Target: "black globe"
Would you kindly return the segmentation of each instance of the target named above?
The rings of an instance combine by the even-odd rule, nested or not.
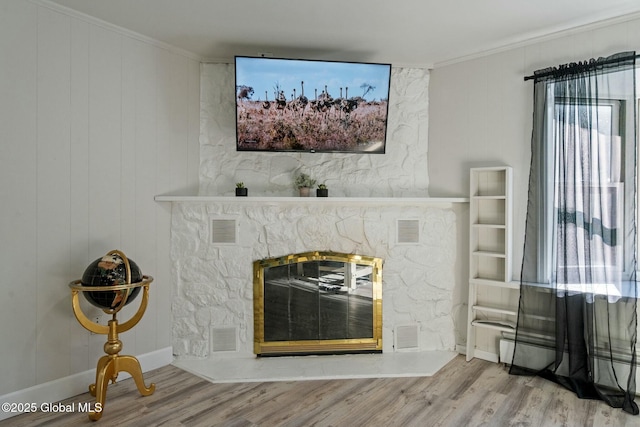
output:
[[[110,252],[110,253],[96,260],[87,267],[82,277],[81,282],[82,286],[105,286],[122,285],[127,284],[127,276],[126,265],[123,258],[118,253]],[[82,292],[86,299],[93,305],[99,308],[112,310],[120,307],[123,299],[127,298],[125,305],[133,301],[140,291],[141,287],[133,287],[133,288],[115,291],[92,291]],[[134,261],[127,258],[130,268],[131,277],[129,283],[136,283],[142,281],[143,275],[140,269]]]

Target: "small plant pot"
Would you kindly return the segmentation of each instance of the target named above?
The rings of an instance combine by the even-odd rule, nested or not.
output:
[[[300,197],[309,197],[310,193],[310,188],[308,187],[303,187],[299,188],[299,193]]]
[[[328,189],[326,188],[322,189],[318,188],[317,190],[316,188],[316,196],[319,197],[328,197]]]
[[[248,188],[236,188],[235,191],[236,196],[241,197],[246,197],[248,194]]]

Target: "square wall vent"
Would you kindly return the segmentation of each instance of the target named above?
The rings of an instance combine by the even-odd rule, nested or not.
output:
[[[212,328],[210,336],[211,338],[211,348],[212,352],[220,352],[237,351],[237,329],[234,327],[230,327],[226,328]]]
[[[395,340],[394,344],[396,350],[413,349],[418,349],[418,325],[416,324],[409,325],[397,326],[396,327],[394,336]]]
[[[397,244],[418,244],[420,240],[420,220],[416,219],[397,219]]]
[[[237,244],[238,240],[238,231],[237,220],[234,218],[213,218],[211,221],[211,243],[216,244],[231,244],[229,245]]]

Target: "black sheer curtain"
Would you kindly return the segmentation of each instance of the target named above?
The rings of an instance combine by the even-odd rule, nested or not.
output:
[[[535,72],[532,152],[519,307],[513,359],[510,372],[514,374],[536,374],[556,382],[572,390],[581,398],[599,399],[633,414],[639,414],[635,397],[637,315],[636,252],[636,122],[635,52],[625,52],[612,56]]]

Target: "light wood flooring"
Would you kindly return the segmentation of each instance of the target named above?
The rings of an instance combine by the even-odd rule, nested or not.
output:
[[[551,382],[535,377],[510,376],[504,366],[476,359],[467,363],[463,356],[457,356],[433,377],[299,381],[295,382],[239,383],[214,384],[173,366],[167,366],[145,374],[145,382],[156,382],[156,393],[147,397],[140,396],[132,380],[124,380],[109,387],[103,417],[94,426],[340,426],[563,426],[640,426],[640,418],[609,407],[600,401],[580,400],[572,393]],[[77,426],[93,424],[83,413],[61,414],[34,413],[22,415],[0,422],[0,426]],[[68,399],[66,403],[92,402],[91,396],[87,393]]]

